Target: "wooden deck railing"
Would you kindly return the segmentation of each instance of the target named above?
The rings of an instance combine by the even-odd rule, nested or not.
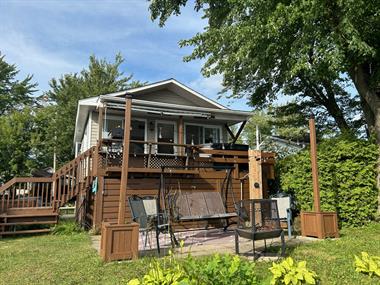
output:
[[[130,140],[130,151],[129,168],[135,170],[144,168],[147,169],[159,168],[164,165],[173,165],[177,166],[198,165],[204,166],[209,165],[211,166],[215,163],[228,163],[232,164],[241,163],[248,163],[248,154],[247,150],[213,149],[208,148],[201,145],[183,144],[160,142],[146,141]],[[122,163],[123,143],[121,139],[103,139],[101,143],[98,147],[98,167],[101,169],[117,169],[121,167]]]
[[[17,177],[12,179],[0,187],[0,213],[5,211],[10,208],[23,208],[46,207],[53,207],[52,182],[51,178],[23,177]]]
[[[93,156],[96,151],[96,146],[91,148],[57,170],[52,177],[47,178],[27,177],[17,177],[12,179],[0,187],[0,214],[10,208],[31,208],[52,207],[56,209],[63,205],[83,190],[90,186],[94,173]]]

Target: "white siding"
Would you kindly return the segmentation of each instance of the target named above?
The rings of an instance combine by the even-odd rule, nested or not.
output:
[[[91,121],[91,126],[90,143],[90,147],[96,145],[98,140],[99,130],[98,116],[98,112],[92,112]]]

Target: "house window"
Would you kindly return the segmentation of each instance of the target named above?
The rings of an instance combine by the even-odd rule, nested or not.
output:
[[[189,124],[185,124],[185,140],[186,144],[200,144],[217,143],[221,141],[221,128],[218,126],[205,126]]]
[[[117,134],[119,139],[122,139],[124,132],[124,119],[122,118],[111,117],[106,119],[104,126],[103,133],[103,138],[111,138],[112,133]],[[145,141],[146,139],[146,120],[142,119],[133,119],[131,122],[130,140]],[[144,153],[144,143],[130,143],[130,153],[137,154]]]
[[[103,130],[103,138],[111,138],[112,132],[117,129],[123,129],[124,125],[124,121],[122,118],[110,117],[105,120]]]

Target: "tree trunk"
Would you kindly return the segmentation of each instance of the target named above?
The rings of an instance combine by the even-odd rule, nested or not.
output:
[[[375,134],[377,143],[379,147],[379,152],[377,182],[377,186],[379,190],[378,199],[378,214],[380,214],[380,95],[375,89],[371,87],[369,83],[371,75],[366,65],[363,64],[358,66],[350,72],[350,76],[353,81],[362,101],[362,105],[364,104],[363,112],[364,112],[370,132],[372,132]]]

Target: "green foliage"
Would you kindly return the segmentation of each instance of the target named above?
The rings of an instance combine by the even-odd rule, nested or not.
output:
[[[375,28],[380,25],[379,2],[362,0],[352,1],[343,1],[339,0],[323,1],[314,0],[308,1],[248,0],[235,0],[223,1],[203,0],[191,1],[151,0],[150,10],[153,19],[158,19],[161,27],[172,14],[176,15],[180,14],[181,8],[187,4],[195,6],[195,10],[201,12],[203,17],[208,20],[206,28],[190,39],[179,42],[181,47],[194,47],[192,54],[184,58],[188,61],[201,59],[205,62],[202,69],[204,77],[223,73],[223,85],[237,97],[247,96],[253,106],[265,106],[284,94],[292,96],[299,102],[305,103],[310,107],[321,107],[333,117],[336,125],[343,131],[353,126],[347,120],[346,113],[352,111],[352,105],[358,105],[359,101],[354,94],[348,94],[346,86],[354,84],[364,103],[369,105],[370,112],[364,108],[366,112],[376,114],[378,106],[376,91],[380,82],[380,59],[379,54],[380,42],[376,40],[380,37],[380,30]],[[371,120],[367,119],[368,124],[374,124]],[[360,81],[359,76],[365,79]]]
[[[242,135],[244,141],[248,143],[252,149],[256,149],[256,125],[259,129],[259,135],[260,149],[276,152],[279,157],[284,157],[290,154],[293,154],[298,151],[301,147],[296,143],[303,140],[308,131],[307,122],[307,116],[299,112],[295,103],[290,103],[285,106],[272,106],[266,111],[254,111],[253,114],[245,127]],[[289,141],[289,145],[281,144],[275,141],[273,137],[277,137]],[[290,143],[294,143],[293,147]],[[283,110],[287,107],[286,111]]]
[[[31,95],[36,91],[35,89],[37,84],[31,82],[33,76],[28,76],[22,80],[15,79],[18,77],[19,72],[14,64],[10,64],[5,61],[5,57],[0,54],[0,116],[6,115],[13,111],[22,109],[25,105],[29,105],[32,103],[32,99]]]
[[[57,235],[71,235],[83,232],[83,231],[78,224],[73,221],[67,221],[65,222],[61,222],[54,227],[52,231],[52,234]]]
[[[355,258],[355,262],[354,263],[356,268],[356,272],[360,272],[366,274],[368,274],[370,277],[375,276],[380,277],[380,256],[371,256],[366,252],[361,252],[361,258],[355,255],[354,258]]]
[[[49,123],[44,129],[46,137],[50,144],[46,145],[46,149],[41,149],[51,158],[52,150],[54,147],[57,154],[58,165],[61,165],[73,158],[73,141],[78,101],[87,98],[115,92],[143,85],[138,81],[132,81],[132,75],[125,76],[120,70],[124,60],[120,54],[117,54],[114,62],[108,62],[103,59],[98,59],[94,56],[91,56],[88,68],[84,69],[78,74],[65,74],[59,79],[52,79],[50,83],[50,90],[40,98],[41,102],[47,101],[52,104],[49,109],[44,108],[41,112],[46,112],[40,116],[44,118],[43,125],[48,118]]]
[[[228,255],[221,255],[217,254],[203,259],[195,259],[190,255],[183,260],[176,259],[171,253],[168,258],[167,256],[162,264],[156,258],[150,263],[149,270],[147,274],[140,280],[138,279],[133,279],[127,283],[128,285],[149,284],[212,284],[219,285],[256,284],[256,279],[254,271],[254,263],[242,259],[238,256]]]
[[[340,223],[344,226],[357,226],[362,225],[373,219],[377,208],[377,199],[378,191],[376,187],[376,169],[378,152],[378,148],[373,142],[343,137],[329,139],[322,142],[318,145],[318,156],[319,176],[321,207],[323,211],[337,211]],[[299,210],[312,210],[313,197],[310,156],[308,149],[295,155],[286,158],[279,162],[281,185],[282,190],[295,196],[297,204]]]
[[[290,257],[279,263],[273,263],[273,266],[268,269],[272,272],[273,276],[271,283],[273,285],[278,285],[283,284],[287,285],[289,284],[293,285],[310,284],[316,284],[318,278],[315,272],[307,269],[306,266],[306,261],[302,261],[295,263],[293,259]]]
[[[254,270],[255,265],[251,262],[242,259],[236,255],[222,255],[217,254],[203,259],[194,259],[188,256],[183,265],[188,275],[197,280],[197,284],[214,284],[219,285],[240,284],[256,284],[256,278]]]
[[[33,117],[31,108],[26,108],[21,111],[14,111],[6,115],[0,117],[0,182],[4,182],[16,175],[29,175],[30,171],[36,164],[35,159],[31,156],[32,150],[30,143],[33,130]]]

